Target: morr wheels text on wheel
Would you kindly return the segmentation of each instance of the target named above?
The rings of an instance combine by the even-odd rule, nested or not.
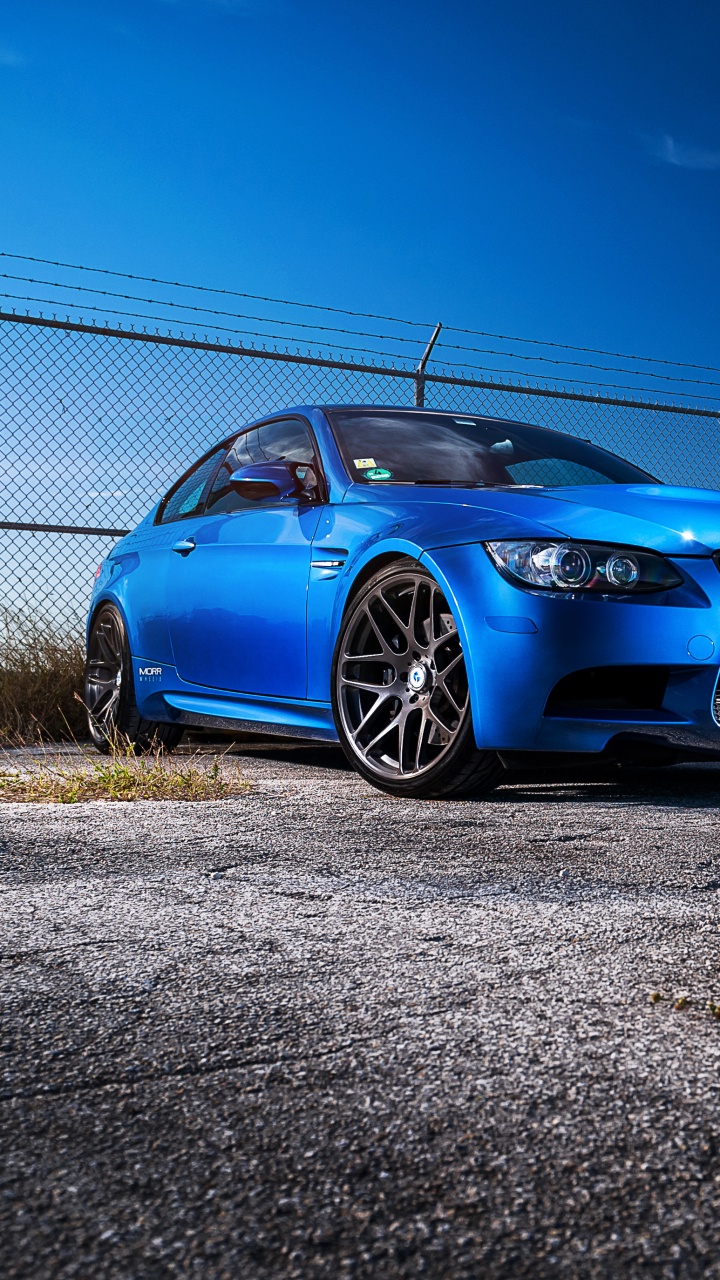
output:
[[[85,680],[85,705],[87,710],[89,733],[96,748],[106,755],[115,744],[131,746],[138,753],[157,745],[171,751],[179,742],[183,732],[182,727],[144,720],[139,713],[135,697],[131,662],[125,629],[120,613],[114,606],[108,604],[101,607],[93,621],[89,636]]]
[[[353,765],[376,786],[397,795],[434,797],[478,793],[492,789],[504,774],[496,752],[478,750],[474,742],[466,665],[453,614],[437,582],[419,565],[409,560],[383,569],[365,585],[344,619],[335,654],[332,683],[333,706],[340,742]]]

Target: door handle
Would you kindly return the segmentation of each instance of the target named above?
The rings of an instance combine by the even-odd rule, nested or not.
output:
[[[173,551],[184,556],[187,555],[195,549],[196,545],[195,539],[191,537],[181,540],[174,544],[172,548]]]

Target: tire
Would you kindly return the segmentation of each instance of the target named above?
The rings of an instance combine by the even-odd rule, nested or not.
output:
[[[505,772],[496,752],[475,747],[467,675],[457,626],[442,591],[430,574],[418,563],[406,557],[382,569],[366,583],[347,609],[336,645],[332,669],[332,701],[336,727],[343,750],[353,767],[378,789],[400,797],[428,798],[457,797],[487,793],[499,783]]]
[[[104,604],[99,610],[92,623],[89,636],[85,674],[85,704],[87,712],[89,733],[96,750],[107,755],[117,746],[128,746],[138,754],[159,747],[169,752],[177,746],[183,734],[182,727],[143,719],[138,710],[135,695],[132,668],[126,631],[119,611],[112,604]]]

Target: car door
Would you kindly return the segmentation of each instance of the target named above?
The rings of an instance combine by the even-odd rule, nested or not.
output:
[[[110,582],[113,594],[124,607],[130,624],[130,636],[133,655],[148,661],[172,664],[173,658],[169,633],[165,594],[163,588],[171,555],[171,548],[180,535],[178,522],[190,518],[202,510],[205,493],[226,451],[227,444],[211,450],[195,463],[172,488],[161,502],[155,520],[151,523],[146,520],[115,546],[108,558],[113,570]]]
[[[307,598],[312,542],[323,509],[317,483],[296,498],[250,500],[230,488],[229,476],[241,467],[261,461],[285,460],[297,465],[299,477],[306,467],[309,481],[316,481],[320,473],[314,443],[304,420],[283,418],[252,429],[239,436],[228,449],[205,500],[203,513],[182,521],[169,563],[166,598],[170,635],[176,668],[183,681],[219,690],[302,699],[307,693]]]

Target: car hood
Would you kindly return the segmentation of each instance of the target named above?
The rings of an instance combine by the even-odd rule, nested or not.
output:
[[[651,548],[669,554],[704,555],[720,548],[720,492],[664,485],[603,485],[541,492],[533,500],[537,504],[533,513],[544,523],[551,524],[569,537],[608,541],[618,541]],[[520,512],[521,496],[511,495]]]
[[[608,484],[557,489],[468,489],[432,487],[411,490],[412,500],[407,487],[392,486],[398,506],[404,506],[408,515],[417,502],[423,504],[427,513],[430,504],[447,504],[443,518],[435,507],[433,544],[439,545],[444,530],[446,544],[478,539],[540,536],[545,533],[564,537],[625,544],[650,548],[669,555],[707,555],[720,547],[720,491],[651,484],[618,485]],[[383,508],[390,497],[390,486],[384,486]],[[379,496],[377,489],[372,491],[376,501]]]

